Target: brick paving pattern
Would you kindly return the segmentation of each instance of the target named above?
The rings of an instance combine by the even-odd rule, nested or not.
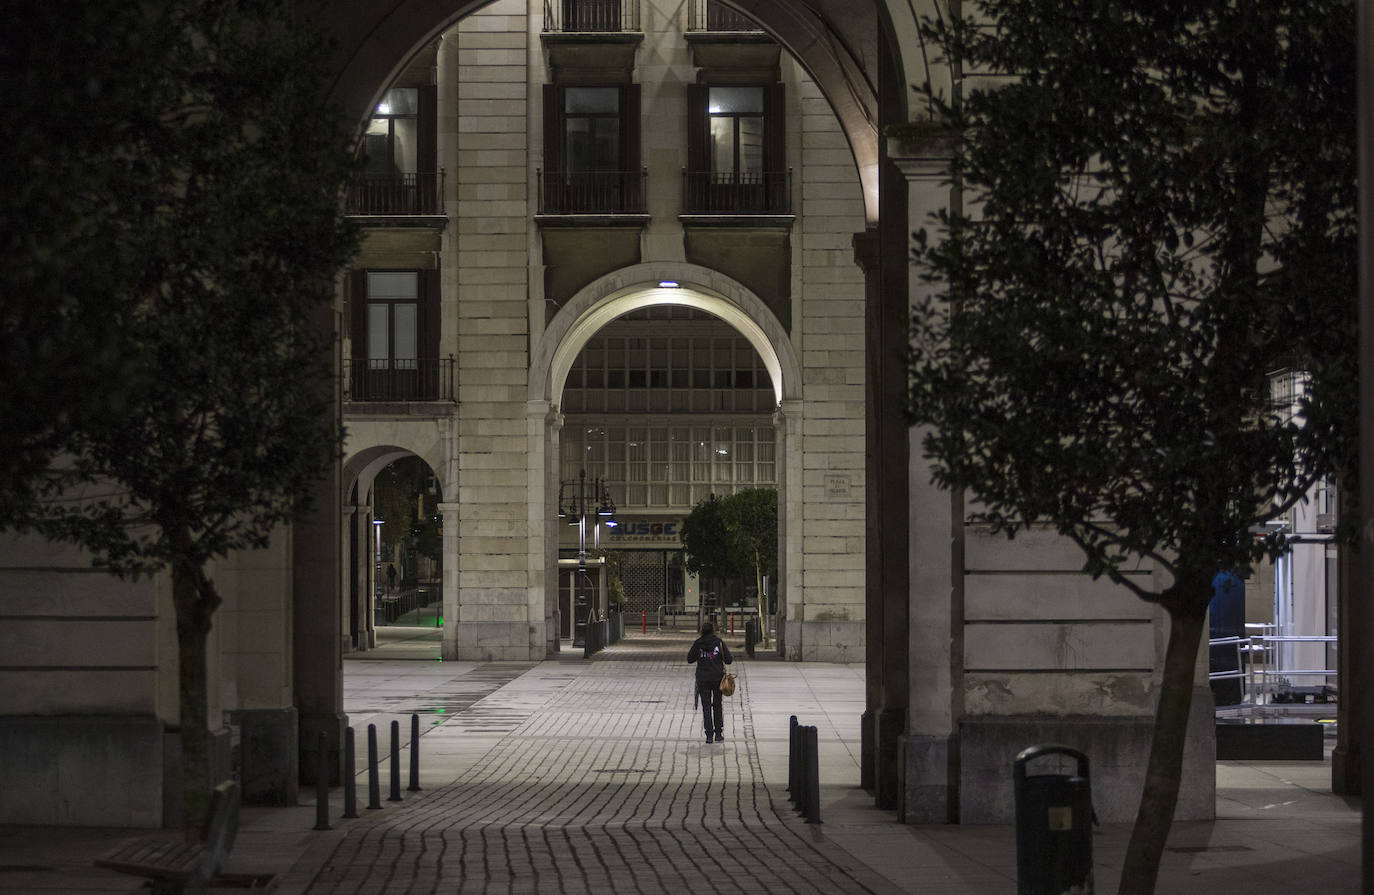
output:
[[[810,840],[807,826],[793,811],[785,793],[765,785],[755,744],[746,663],[737,663],[741,688],[726,701],[726,742],[708,745],[702,733],[700,711],[693,708],[692,669],[684,660],[689,638],[639,638],[583,660],[579,651],[560,662],[539,664],[517,683],[545,697],[526,711],[500,711],[507,724],[496,742],[461,779],[408,796],[404,807],[365,813],[349,827],[307,891],[311,893],[470,893],[693,892],[793,893],[872,892],[889,888],[859,865]],[[489,733],[480,702],[442,722],[458,731],[470,720]]]

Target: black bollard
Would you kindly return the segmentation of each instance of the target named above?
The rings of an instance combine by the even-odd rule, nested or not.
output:
[[[369,776],[369,809],[378,809],[382,808],[380,801],[380,788],[378,776],[378,757],[376,731],[375,724],[368,724],[368,754]]]
[[[807,823],[816,824],[822,823],[820,816],[818,741],[818,732],[816,726],[806,726],[805,731],[805,744],[806,768],[805,772],[806,784],[805,816]]]
[[[328,745],[327,734],[321,730],[318,735],[318,741],[316,767],[316,823],[313,829],[317,831],[326,831],[331,829],[329,822],[328,792],[329,780]]]
[[[344,812],[342,817],[346,819],[357,818],[356,770],[355,739],[354,729],[350,726],[345,729],[344,791]]]
[[[389,801],[401,801],[400,788],[399,749],[399,723],[396,719],[391,724],[390,790]]]
[[[796,772],[797,738],[798,720],[796,716],[791,715],[789,721],[788,781],[786,789],[789,794],[789,801],[796,802]]]
[[[418,714],[411,714],[411,737],[410,770],[408,791],[415,792],[420,791],[419,778],[419,719]]]

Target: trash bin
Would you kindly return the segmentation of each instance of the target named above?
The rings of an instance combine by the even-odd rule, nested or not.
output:
[[[1018,895],[1091,895],[1093,891],[1091,835],[1093,813],[1088,760],[1084,753],[1064,745],[1046,744],[1027,748],[1017,755],[1013,767],[1018,880]],[[1077,774],[1027,774],[1027,765],[1033,760],[1056,755],[1076,759]]]
[[[754,645],[760,642],[758,623],[754,617],[749,617],[745,624],[745,640],[747,656],[754,657]]]

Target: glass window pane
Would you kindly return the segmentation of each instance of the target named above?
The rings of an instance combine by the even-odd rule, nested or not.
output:
[[[759,173],[763,171],[763,118],[739,118],[738,122],[740,155],[740,171],[746,173]]]
[[[719,174],[724,173],[731,174],[735,173],[734,119],[727,117],[717,117],[710,120],[710,140],[711,172]]]
[[[377,115],[406,115],[413,116],[418,114],[418,88],[393,88],[385,93],[377,108]]]
[[[370,303],[368,307],[368,343],[367,356],[371,368],[384,367],[390,356],[389,349],[389,324],[388,305],[383,303]]]
[[[619,113],[619,89],[615,87],[567,87],[565,91],[565,112],[571,114],[603,114],[614,115]],[[761,88],[754,88],[760,90],[760,112],[761,110]]]
[[[734,87],[710,87],[708,98],[709,111],[713,114],[722,113],[744,113],[763,114],[763,87]]]
[[[368,272],[367,283],[368,296],[370,300],[388,300],[403,299],[416,300],[418,296],[418,271],[382,271],[378,272]]]
[[[414,174],[418,169],[418,119],[400,119],[391,121],[393,128],[393,158],[394,170],[399,173]]]
[[[402,361],[414,361],[418,356],[418,305],[397,303],[393,305],[394,343],[394,355],[398,368],[414,368],[414,364],[401,364]]]

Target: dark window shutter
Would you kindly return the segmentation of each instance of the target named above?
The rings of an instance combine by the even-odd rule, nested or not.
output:
[[[433,173],[437,171],[437,86],[430,85],[419,88],[418,129],[418,170],[422,173]]]
[[[787,170],[786,149],[786,123],[785,86],[781,84],[772,84],[764,88],[765,144],[765,170],[781,174]]]
[[[441,271],[437,269],[420,271],[421,308],[420,321],[419,346],[422,359],[437,364],[441,329]]]
[[[367,356],[368,317],[367,302],[367,270],[354,269],[349,276],[350,332],[352,343],[352,357],[357,364],[365,363]]]
[[[709,135],[709,86],[700,84],[690,84],[687,88],[687,171],[695,173],[709,171],[710,161],[708,157]]]
[[[639,211],[645,208],[644,184],[640,173],[641,165],[641,153],[640,134],[641,128],[640,101],[641,93],[639,84],[621,85],[620,110],[621,149],[620,167],[626,174],[622,211]]]

